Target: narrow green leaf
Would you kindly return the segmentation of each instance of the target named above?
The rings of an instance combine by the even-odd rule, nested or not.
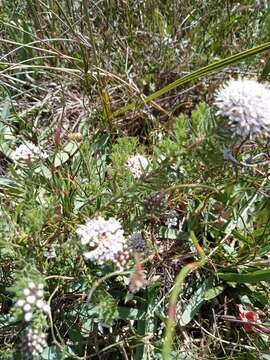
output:
[[[219,286],[215,287],[206,291],[204,295],[204,300],[210,300],[216,297],[221,294],[224,290],[224,286]]]
[[[8,118],[10,113],[10,108],[11,100],[8,96],[5,100],[3,107],[1,116],[2,120],[7,121]],[[2,125],[2,124],[0,121],[0,129]]]
[[[118,312],[118,318],[124,320],[141,320],[146,318],[146,313],[145,311],[134,308],[122,307],[121,306],[117,308]]]
[[[2,190],[7,192],[9,193],[18,194],[18,195],[23,193],[23,189],[21,185],[7,178],[1,177],[0,180],[0,191]]]
[[[259,270],[251,272],[245,273],[217,273],[218,277],[228,282],[245,283],[257,283],[261,281],[270,281],[270,269],[265,269],[267,270]]]
[[[203,304],[206,300],[211,299],[217,296],[223,291],[223,287],[215,288],[213,288],[214,282],[215,281],[214,277],[209,277],[211,278],[207,278],[195,292],[189,301],[187,306],[182,315],[179,321],[179,322],[181,326],[186,326],[194,317],[198,312]]]
[[[270,42],[268,42],[258,46],[233,55],[196,70],[190,74],[178,79],[166,86],[141,100],[138,100],[121,108],[113,113],[112,116],[116,117],[129,111],[139,107],[156,99],[174,89],[182,85],[184,85],[199,78],[212,72],[223,68],[227,66],[243,60],[247,58],[260,53],[269,49],[270,47]]]

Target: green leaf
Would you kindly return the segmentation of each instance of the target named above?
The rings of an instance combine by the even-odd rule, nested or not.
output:
[[[3,107],[1,116],[2,120],[7,121],[8,117],[9,117],[10,111],[11,100],[8,96],[5,100]],[[0,122],[0,130],[2,126],[5,126],[1,123],[3,122]]]
[[[21,185],[16,182],[9,179],[8,178],[0,177],[0,191],[2,190],[12,194],[21,195],[23,192],[24,191]]]
[[[270,269],[265,269],[267,270],[259,270],[246,273],[217,273],[218,277],[228,282],[245,283],[257,283],[261,281],[270,281]]]
[[[146,291],[147,297],[146,302],[141,304],[140,312],[141,311],[145,312],[145,317],[137,322],[137,332],[142,336],[146,336],[153,335],[156,329],[157,323],[156,309],[158,308],[159,300],[154,288],[148,288]],[[136,347],[135,360],[148,360],[149,358],[147,348],[148,347],[144,345]]]
[[[6,314],[4,314],[0,316],[0,327],[2,328],[16,324],[16,319],[10,315]]]
[[[141,320],[146,318],[146,313],[144,310],[140,310],[135,308],[121,307],[121,306],[117,308],[118,312],[118,318],[124,320]]]
[[[210,300],[216,297],[221,294],[224,290],[224,286],[219,286],[215,287],[206,291],[204,295],[204,300]]]
[[[69,158],[73,156],[79,148],[79,145],[75,142],[70,142],[65,146],[63,150],[59,151],[56,156],[54,162],[54,166],[57,167],[61,166],[62,165],[69,160]]]
[[[41,355],[41,358],[45,360],[62,360],[66,358],[63,352],[56,346],[53,346],[45,348]]]
[[[224,288],[223,286],[213,287],[215,281],[214,277],[209,277],[211,278],[207,278],[195,292],[192,296],[188,303],[188,304],[181,317],[179,321],[180,325],[182,326],[186,326],[195,316],[199,311],[201,307],[206,300],[209,300],[214,298],[223,292]]]
[[[69,337],[72,342],[77,342],[79,343],[84,341],[84,338],[79,328],[75,326],[74,327],[69,329],[68,332]]]
[[[156,235],[158,236],[165,239],[174,240],[179,239],[181,234],[180,234],[179,230],[170,228],[163,226],[159,226],[158,228],[157,226]]]

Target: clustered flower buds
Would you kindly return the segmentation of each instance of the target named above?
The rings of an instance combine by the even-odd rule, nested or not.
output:
[[[115,256],[115,262],[117,266],[120,270],[123,270],[126,266],[128,262],[130,259],[130,251],[127,244],[125,244],[124,243],[123,250],[118,252]]]
[[[29,326],[27,329],[26,333],[23,337],[21,341],[21,346],[20,348],[22,352],[26,355],[28,359],[32,359],[42,353],[46,345],[46,341],[45,339],[46,337],[44,333],[39,333],[39,331]]]
[[[233,128],[236,135],[242,137],[250,137],[251,139],[255,139],[260,136],[264,136],[268,134],[270,127],[270,89],[254,80],[244,79],[237,80],[231,80],[215,93],[215,104],[218,108],[217,115],[221,115],[229,118],[230,124]]]
[[[155,213],[159,215],[160,214],[165,210],[166,206],[166,200],[163,194],[162,194],[158,192],[154,192],[152,193],[146,197],[144,202],[146,206],[152,210]]]
[[[28,142],[29,143],[22,144],[20,145],[12,152],[11,157],[15,162],[30,162],[30,163],[38,159],[43,159],[47,157],[48,156],[46,152],[44,152],[38,147],[32,143]]]
[[[129,169],[133,175],[133,176],[135,179],[139,179],[142,175],[146,168],[148,167],[149,163],[148,159],[141,155],[137,154],[137,155],[132,156],[127,160],[126,165]]]
[[[81,237],[81,241],[82,245],[88,245],[91,251],[84,252],[84,257],[88,260],[93,261],[101,265],[102,265],[106,262],[110,261],[116,264],[120,269],[128,261],[128,253],[122,227],[118,220],[111,218],[107,220],[101,217],[88,220],[85,225],[80,225],[77,230],[77,234]]]
[[[44,292],[43,289],[44,288],[43,284],[39,284],[37,285],[33,282],[29,282],[28,285],[23,291],[24,298],[18,300],[16,306],[22,308],[22,309],[24,313],[24,319],[26,322],[30,322],[32,320],[33,312],[35,308],[42,310],[46,314],[50,312],[50,307],[43,299]]]
[[[141,253],[148,252],[149,249],[148,248],[145,240],[141,232],[134,232],[129,238],[130,245],[132,250],[137,253]]]

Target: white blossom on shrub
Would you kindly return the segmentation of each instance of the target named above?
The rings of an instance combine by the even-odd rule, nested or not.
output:
[[[236,135],[241,137],[245,137],[249,136],[251,139],[255,139],[260,136],[268,134],[270,127],[270,90],[264,85],[254,80],[244,79],[240,79],[238,80],[231,80],[216,92],[215,97],[215,104],[218,108],[217,115],[228,117]]]
[[[20,348],[22,352],[24,352],[27,357],[27,358],[31,359],[41,354],[43,351],[46,345],[46,341],[45,339],[46,337],[44,333],[40,333],[38,330],[34,329],[30,326],[26,329],[26,334],[22,337],[21,344]]]
[[[132,174],[135,179],[139,179],[142,175],[145,169],[148,167],[149,163],[148,159],[145,157],[141,155],[137,154],[137,155],[132,156],[127,160],[126,165],[128,167]]]
[[[178,214],[175,210],[171,210],[167,213],[167,217],[165,223],[165,224],[168,228],[172,228],[177,226],[178,222]]]
[[[96,262],[101,265],[108,261],[111,261],[120,266],[122,262],[126,259],[126,240],[124,237],[123,230],[119,221],[113,218],[106,220],[101,217],[90,219],[84,225],[79,225],[76,233],[80,236],[82,245],[88,245],[91,251],[84,252],[84,257],[88,260]]]
[[[47,157],[47,153],[43,151],[38,147],[32,143],[28,142],[27,143],[19,145],[11,154],[11,158],[16,162],[32,162],[38,159],[43,159]]]
[[[26,322],[30,322],[32,320],[33,312],[36,308],[41,310],[45,313],[49,313],[50,309],[50,307],[43,299],[44,292],[43,289],[44,288],[43,284],[39,284],[37,285],[33,282],[29,282],[27,287],[23,289],[23,298],[19,299],[16,304],[18,308],[19,307],[23,309],[24,315],[24,319]]]

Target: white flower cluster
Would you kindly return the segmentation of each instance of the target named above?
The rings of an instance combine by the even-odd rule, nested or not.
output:
[[[245,137],[249,136],[251,139],[255,139],[260,136],[268,134],[270,127],[270,90],[264,85],[254,80],[244,79],[237,80],[231,80],[215,93],[215,105],[219,108],[217,115],[228,117],[236,135],[241,137]]]
[[[48,156],[46,152],[44,152],[38,147],[32,143],[28,142],[29,143],[22,144],[20,145],[12,152],[11,157],[15,162],[32,162],[38,159],[43,159],[47,157]]]
[[[27,322],[31,321],[33,315],[34,307],[35,307],[41,310],[45,313],[49,313],[50,309],[50,307],[43,299],[44,292],[43,289],[44,288],[43,284],[39,284],[37,285],[33,282],[29,282],[28,285],[23,291],[24,298],[17,301],[17,307],[21,307],[23,309],[24,315],[24,320]]]
[[[145,157],[141,155],[137,154],[137,155],[132,156],[127,160],[126,165],[128,167],[132,174],[135,179],[139,179],[142,175],[146,168],[148,167],[149,163],[148,159]]]
[[[27,357],[27,358],[31,359],[41,354],[43,351],[46,345],[46,341],[45,339],[46,337],[44,333],[39,333],[38,330],[34,329],[30,326],[29,328],[28,326],[25,336],[23,336],[21,343],[21,351],[24,352]]]
[[[112,218],[106,220],[101,217],[89,219],[85,225],[79,225],[77,230],[77,234],[81,237],[81,241],[82,245],[87,245],[90,247],[90,251],[85,252],[84,257],[90,261],[94,261],[101,265],[108,261],[112,261],[118,265],[126,261],[126,240],[124,237],[123,230],[120,223],[116,219]]]
[[[178,222],[178,213],[174,210],[170,210],[167,215],[166,222],[165,220],[165,224],[168,228],[172,228],[177,226]]]

